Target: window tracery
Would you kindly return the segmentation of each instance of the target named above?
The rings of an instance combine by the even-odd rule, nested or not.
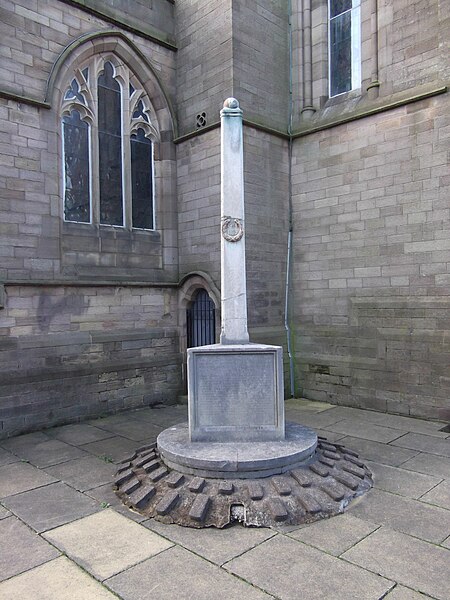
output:
[[[159,138],[155,113],[146,92],[137,78],[127,66],[113,56],[95,55],[88,64],[76,70],[64,91],[61,110],[63,159],[63,214],[66,221],[142,229],[155,229],[154,200],[154,147]]]

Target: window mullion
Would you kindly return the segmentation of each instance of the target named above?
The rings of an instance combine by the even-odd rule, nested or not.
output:
[[[122,153],[123,151],[123,175],[124,197],[124,223],[126,228],[131,230],[132,226],[132,192],[131,169],[131,156],[130,137],[131,121],[129,83],[129,75],[127,71],[124,75],[125,79],[123,94],[122,128],[123,144]]]
[[[90,81],[90,85],[94,106],[94,119],[91,131],[91,187],[92,221],[97,227],[100,222],[100,201],[99,160],[99,143],[98,120],[99,116],[98,111],[97,78],[96,69],[92,69],[92,73]]]

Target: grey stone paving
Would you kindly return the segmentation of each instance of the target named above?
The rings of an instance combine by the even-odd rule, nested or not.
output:
[[[0,523],[0,581],[4,580],[48,561],[59,556],[59,552],[39,536],[31,531],[27,526],[14,516],[3,519]]]
[[[0,467],[11,463],[20,461],[19,457],[16,456],[10,452],[2,448],[0,448]]]
[[[16,462],[0,468],[0,498],[2,498],[16,494],[55,482],[56,479],[43,471],[25,462]]]
[[[440,600],[448,600],[449,584],[449,554],[447,550],[387,528],[381,528],[365,539],[344,554],[343,558],[366,569],[412,588],[417,591],[422,592]]]
[[[441,423],[292,399],[286,403],[288,419],[318,428],[331,441],[338,440],[359,453],[374,473],[375,487],[342,515],[300,527],[268,529],[233,527],[222,530],[210,529],[194,530],[147,520],[120,504],[108,481],[118,462],[132,453],[144,441],[150,443],[160,429],[186,420],[187,406],[147,409],[0,441],[0,599],[27,598],[35,600],[111,599],[206,600],[320,599],[325,600],[399,600],[448,600],[450,585],[450,440]]]
[[[59,482],[47,486],[21,493],[3,500],[4,505],[28,525],[38,532],[42,532],[90,514],[101,509],[100,505],[91,499],[63,483]]]
[[[46,468],[45,471],[54,477],[64,481],[69,485],[80,491],[86,491],[110,482],[115,472],[116,468],[114,464],[105,461],[95,456],[91,456],[87,454],[87,458],[82,458],[73,460]]]
[[[370,522],[388,526],[394,529],[431,542],[438,543],[443,541],[450,533],[450,511],[424,503],[379,490],[373,489],[367,493],[367,498],[352,508],[351,514],[355,515]]]
[[[374,487],[385,491],[404,496],[417,499],[440,483],[442,479],[441,477],[412,472],[404,469],[381,464],[374,462],[368,462],[367,465],[372,471],[375,480]]]

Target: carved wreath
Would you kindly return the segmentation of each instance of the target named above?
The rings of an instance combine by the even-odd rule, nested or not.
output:
[[[241,219],[229,217],[222,217],[222,224],[221,228],[222,232],[222,235],[226,241],[232,242],[236,242],[240,240],[243,236],[244,232],[243,224]]]

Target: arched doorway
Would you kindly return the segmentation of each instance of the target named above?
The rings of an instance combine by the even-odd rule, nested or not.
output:
[[[186,310],[187,340],[187,348],[214,344],[216,335],[215,331],[216,325],[215,305],[213,301],[209,296],[205,289],[199,288],[195,294],[192,301]]]

